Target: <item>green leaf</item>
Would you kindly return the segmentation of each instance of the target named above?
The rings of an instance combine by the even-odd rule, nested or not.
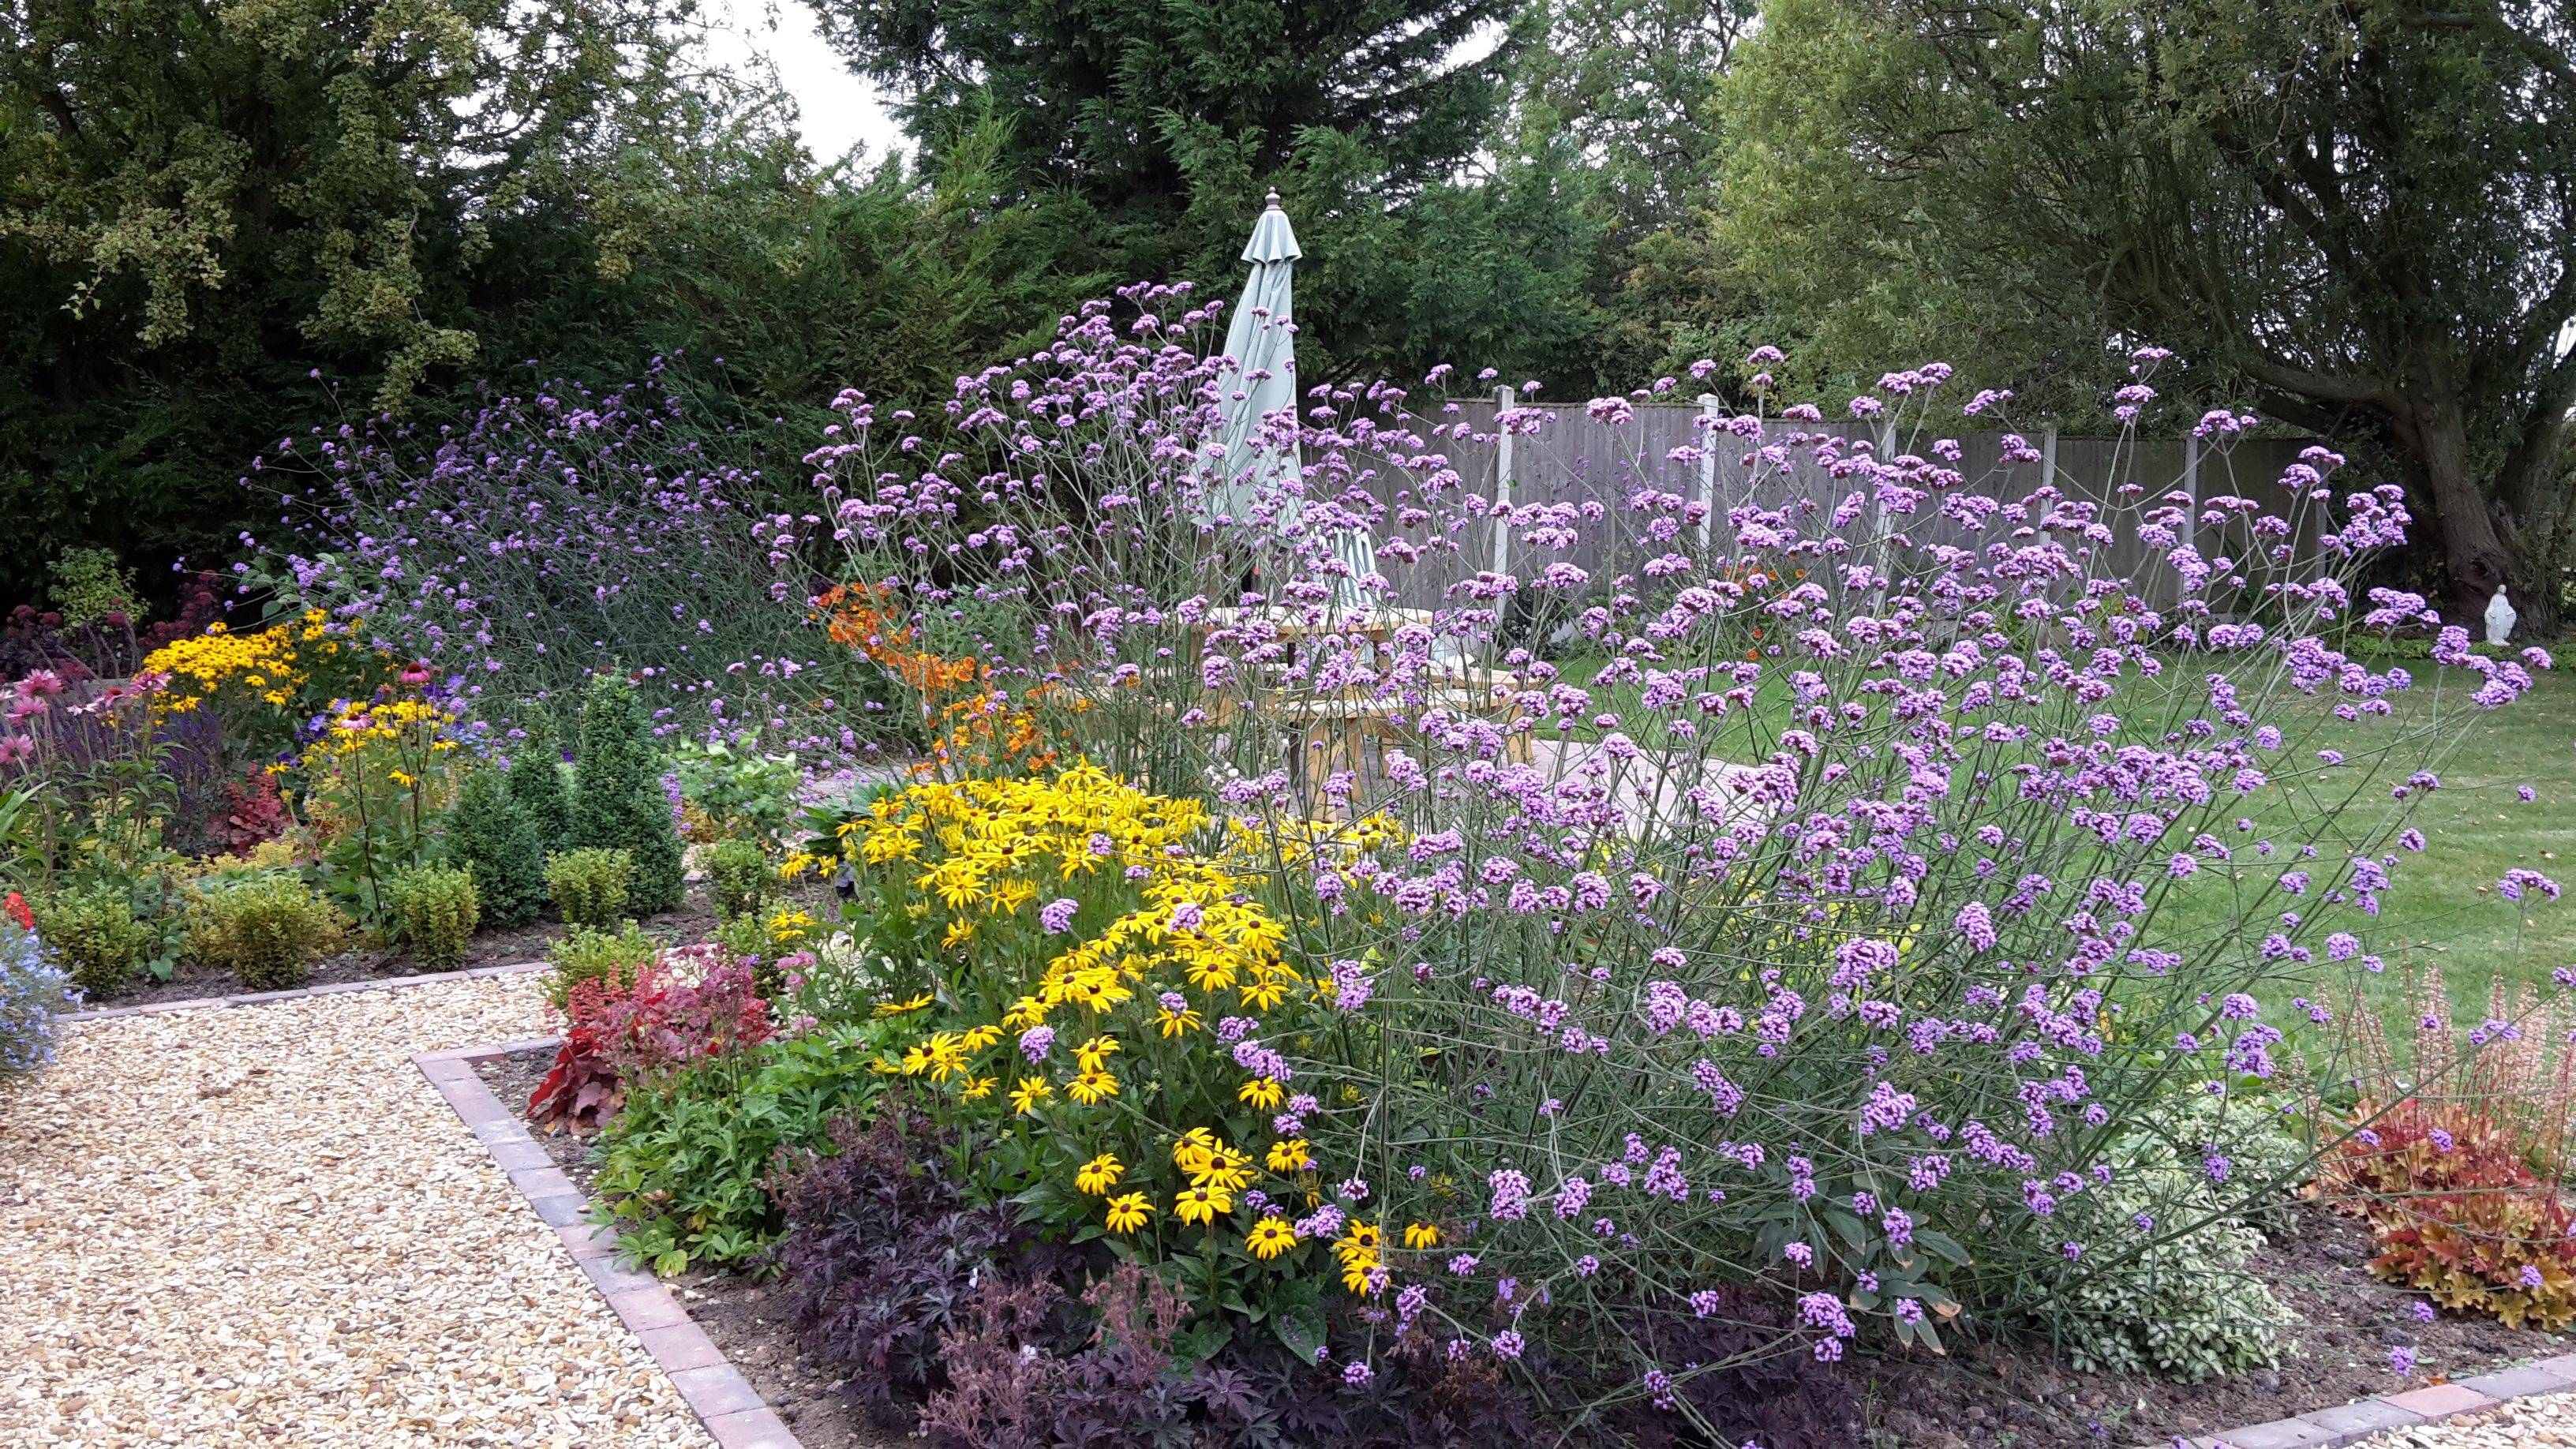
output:
[[[1856,1253],[1866,1246],[1869,1237],[1868,1228],[1857,1215],[1845,1208],[1828,1206],[1820,1215],[1828,1226]]]
[[[1270,1321],[1274,1335],[1300,1362],[1312,1364],[1326,1340],[1326,1330],[1322,1315],[1316,1309],[1308,1308],[1276,1312]]]
[[[1177,1366],[1187,1368],[1206,1362],[1230,1342],[1233,1335],[1232,1320],[1223,1314],[1204,1314],[1174,1334],[1170,1350]]]

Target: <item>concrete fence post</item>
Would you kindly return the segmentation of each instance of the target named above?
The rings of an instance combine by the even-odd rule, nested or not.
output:
[[[1495,511],[1493,533],[1493,571],[1499,577],[1508,576],[1510,569],[1509,523],[1505,513],[1511,502],[1514,474],[1514,436],[1505,424],[1504,415],[1517,406],[1517,388],[1507,384],[1497,388],[1496,444],[1497,472],[1494,497]]]
[[[1717,499],[1716,486],[1718,461],[1715,440],[1722,417],[1720,397],[1711,393],[1704,393],[1698,396],[1701,457],[1699,463],[1700,501],[1702,505],[1702,516],[1698,526],[1698,543],[1704,556],[1711,544]]]

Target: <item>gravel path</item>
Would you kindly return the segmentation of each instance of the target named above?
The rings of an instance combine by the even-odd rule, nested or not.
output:
[[[2554,1394],[2511,1401],[2494,1410],[2415,1428],[2389,1431],[2364,1442],[2371,1449],[2515,1449],[2515,1445],[2576,1446],[2576,1394]]]
[[[544,1030],[536,976],[517,976],[82,1024],[68,1028],[59,1060],[32,1083],[0,1094],[0,1419],[8,1444],[701,1446],[709,1442],[683,1401],[475,1140],[407,1059],[409,1053],[529,1038]]]

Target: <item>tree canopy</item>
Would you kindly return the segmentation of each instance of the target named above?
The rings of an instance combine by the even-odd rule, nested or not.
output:
[[[693,0],[420,1],[0,0],[0,517],[23,546],[0,564],[0,587],[28,590],[62,546],[102,542],[143,563],[223,551],[258,499],[236,481],[254,453],[346,410],[452,411],[529,370],[609,383],[656,364],[708,436],[773,462],[798,456],[821,405],[843,385],[918,404],[1035,339],[1073,302],[1140,278],[1237,286],[1240,247],[1268,189],[1282,193],[1302,239],[1300,364],[1311,381],[1490,367],[1571,398],[1781,342],[1793,387],[1844,387],[1937,356],[2072,428],[2094,421],[2129,344],[2155,341],[2189,358],[2177,403],[2245,402],[2369,453],[2410,481],[2455,613],[2475,614],[2500,582],[2545,626],[2568,554],[2576,262],[2576,50],[2563,9],[2540,0],[2116,0],[1718,0],[808,0],[837,53],[892,94],[917,159],[817,167],[769,78],[710,65]]]
[[[623,0],[607,5],[265,1],[207,7],[180,0],[0,0],[0,512],[20,539],[0,583],[32,587],[52,549],[91,540],[154,559],[223,548],[256,502],[236,481],[260,449],[346,408],[454,407],[479,379],[526,371],[629,375],[657,353],[690,349],[712,427],[765,420],[797,404],[816,409],[861,356],[900,386],[935,386],[1071,297],[1040,219],[1008,215],[988,172],[998,132],[962,132],[945,173],[818,174],[782,121],[776,98],[708,70],[694,47],[689,0]]]
[[[1186,132],[1204,133],[1244,147],[1242,159],[1258,175],[1287,167],[1307,131],[1319,129],[1366,143],[1389,185],[1409,189],[1439,180],[1489,136],[1515,45],[1505,42],[1479,59],[1458,59],[1459,46],[1511,15],[1514,0],[960,0],[813,0],[828,39],[862,72],[891,87],[906,128],[933,150],[946,146],[991,104],[1004,106],[1013,125],[1008,158],[1024,175],[1070,185],[1114,215],[1133,209],[1151,227],[1187,190]]]
[[[1961,5],[1918,0],[1776,0],[1728,86],[1720,241],[1748,279],[1805,327],[1816,359],[1931,350],[2062,404],[2101,385],[2123,341],[2172,346],[2201,365],[2204,388],[2253,387],[2269,413],[2305,427],[2375,443],[2417,489],[2419,527],[2437,536],[2455,613],[2473,617],[2500,584],[2541,605],[2553,602],[2565,530],[2564,452],[2576,373],[2565,343],[2576,291],[2576,57],[2561,7],[2482,0],[2290,0],[2254,7],[2209,0],[2131,0],[2108,6],[2037,0]]]

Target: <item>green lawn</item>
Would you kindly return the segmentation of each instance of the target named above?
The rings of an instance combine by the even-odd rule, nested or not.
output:
[[[2481,1009],[2492,981],[2545,983],[2554,968],[2576,964],[2576,895],[2555,904],[2530,895],[2519,906],[2496,895],[2495,885],[2510,867],[2530,867],[2576,888],[2576,679],[2544,673],[2528,696],[2499,711],[2478,711],[2451,678],[2439,699],[2430,687],[2436,668],[2421,661],[2406,664],[2422,687],[2400,696],[2394,716],[2346,723],[2331,716],[2341,696],[2297,697],[2256,712],[2290,737],[2250,835],[2225,832],[2234,846],[2262,838],[2319,841],[2322,856],[2340,858],[2342,844],[2365,839],[2401,808],[2387,787],[2428,764],[2439,773],[2443,787],[2410,803],[2429,846],[2421,855],[2403,853],[2377,920],[2338,910],[2335,919],[2390,964],[2387,974],[2373,978],[2348,966],[2332,968],[2332,983],[2358,979],[2366,997],[2388,1010],[2414,964],[2437,966],[2460,1010]],[[2185,666],[2155,684],[2132,682],[2117,708],[2152,736],[2171,719],[2204,712],[2198,670]],[[2214,946],[2212,929],[2233,916],[2227,892],[2196,881],[2188,907],[2160,925],[2157,935]],[[2267,880],[2290,863],[2286,852],[2264,860],[2241,848],[2237,862],[2250,882]],[[2392,741],[2425,727],[2436,711],[2450,722],[2448,747],[2433,739],[2398,747]],[[1588,687],[1605,660],[1577,658],[1558,661],[1565,680]],[[1638,706],[1635,686],[1604,691],[1599,706],[1625,714]],[[2345,751],[2344,767],[2323,769],[2316,750]],[[2317,994],[2339,1002],[2350,988],[2327,984]],[[2533,786],[2536,802],[2519,801],[2516,786]]]
[[[2498,896],[2494,887],[2510,867],[2530,867],[2565,883],[2576,883],[2569,847],[2576,839],[2576,680],[2544,673],[2526,697],[2498,711],[2466,710],[2449,754],[2434,765],[2443,787],[2414,804],[2413,822],[2429,840],[2423,854],[2403,857],[2379,919],[2355,932],[2390,961],[2392,979],[2403,961],[2439,967],[2455,1004],[2467,1011],[2483,1004],[2491,982],[2546,982],[2554,968],[2576,964],[2576,896],[2553,904],[2532,893],[2518,904]],[[2317,748],[2362,749],[2382,724],[2347,725],[2326,715],[2332,701],[2300,701],[2282,713],[2302,713],[2320,729],[2303,760]],[[2329,772],[2317,771],[2267,807],[2263,822],[2286,832]],[[2397,808],[2382,784],[2349,806],[2354,821],[2384,820]],[[2397,722],[2426,707],[2420,699],[2402,702]],[[2515,791],[2527,784],[2538,799],[2523,803]],[[2428,665],[2415,667],[2419,680],[2431,672]]]

